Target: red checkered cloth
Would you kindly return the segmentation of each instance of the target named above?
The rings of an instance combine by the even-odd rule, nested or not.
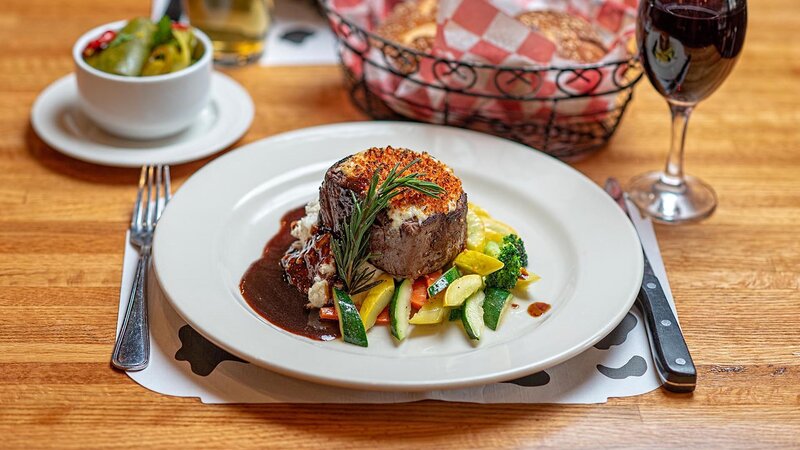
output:
[[[515,16],[527,11],[538,10],[563,11],[586,19],[602,32],[603,43],[610,52],[601,62],[625,57],[625,47],[618,44],[625,42],[633,33],[635,22],[635,0],[628,0],[628,4],[612,0],[604,1],[583,0],[579,1],[529,0],[440,0],[437,19],[438,27],[434,50],[437,56],[463,61],[479,62],[507,66],[569,66],[577,63],[560,58],[556,53],[556,45],[546,37],[517,20]]]
[[[499,65],[548,65],[556,52],[556,45],[544,36],[532,30],[514,18],[504,13],[491,3],[484,0],[441,0],[437,19],[438,25],[434,51],[440,56],[462,61],[482,62]]]
[[[396,75],[386,68],[391,62],[373,45],[369,45],[367,36],[344,29],[334,20],[332,25],[340,38],[356,48],[369,48],[366,57],[379,64],[362,64],[362,58],[346,48],[342,49],[342,61],[356,77],[364,77],[370,89],[395,111],[410,118],[435,123],[446,122],[444,115],[469,117],[475,114],[512,125],[516,122],[601,120],[603,113],[616,107],[617,93],[602,94],[616,89],[611,68],[592,68],[610,61],[623,61],[630,58],[632,49],[628,44],[635,30],[637,0],[438,0],[437,31],[432,52],[436,58],[421,58],[419,70],[407,76]],[[567,12],[585,18],[597,28],[609,53],[600,61],[589,65],[565,59],[558,55],[556,45],[546,37],[519,22],[514,16],[532,10],[551,10]],[[328,0],[335,11],[365,30],[371,30],[390,13],[398,0]],[[492,65],[543,70],[536,73],[525,71],[500,73],[491,69]],[[490,67],[471,71],[447,61],[486,64]],[[572,69],[567,72],[547,69],[553,67]],[[581,99],[570,97],[589,94]],[[523,100],[506,99],[509,95]]]

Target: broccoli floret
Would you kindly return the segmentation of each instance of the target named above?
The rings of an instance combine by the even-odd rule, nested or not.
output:
[[[515,246],[519,254],[522,267],[527,267],[528,263],[528,256],[525,249],[524,244],[521,238],[515,234],[511,234],[503,237],[503,244],[511,244]]]
[[[483,252],[487,255],[497,259],[500,253],[500,246],[497,242],[493,241],[488,241],[485,245]]]
[[[518,236],[512,234],[504,237],[503,242],[499,249],[499,254],[495,257],[504,263],[504,267],[498,271],[492,273],[487,276],[485,282],[487,287],[494,287],[509,290],[513,289],[517,282],[520,274],[521,268],[527,266],[528,259],[523,242]]]
[[[487,287],[495,287],[508,290],[513,289],[518,279],[522,265],[520,255],[518,249],[512,244],[506,244],[504,243],[497,258],[504,264],[503,268],[488,275],[485,281]]]

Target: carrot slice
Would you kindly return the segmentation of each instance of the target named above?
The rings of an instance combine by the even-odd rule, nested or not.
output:
[[[430,273],[423,276],[425,278],[426,284],[426,289],[429,287],[440,278],[442,274],[442,270],[440,269],[438,270]]]
[[[428,301],[427,294],[427,283],[425,277],[420,277],[413,283],[412,288],[411,303],[414,308],[418,309],[422,307]]]
[[[320,319],[338,321],[339,319],[335,309],[335,307],[331,306],[327,307],[321,307],[319,313]]]
[[[334,307],[322,307],[319,311],[319,315],[321,320],[327,320],[338,321],[339,319]],[[377,316],[376,324],[389,324],[390,320],[388,307]]]
[[[385,325],[390,323],[389,311],[387,306],[379,315],[378,315],[376,320],[376,324],[381,324]]]

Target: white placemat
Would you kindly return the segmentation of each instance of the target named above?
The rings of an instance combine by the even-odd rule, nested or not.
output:
[[[617,328],[591,349],[572,359],[553,368],[512,381],[464,389],[406,393],[364,391],[330,387],[287,377],[245,362],[214,345],[188,326],[166,301],[154,277],[150,277],[149,313],[151,340],[151,363],[144,371],[128,373],[131,378],[148,389],[167,395],[198,398],[205,403],[395,403],[432,399],[446,401],[485,403],[601,403],[612,397],[623,397],[643,394],[659,387],[660,382],[654,368],[644,323],[638,308],[633,308]],[[665,289],[669,300],[673,302],[654,232],[649,220],[637,217],[644,247],[656,273]],[[138,254],[128,241],[127,235],[120,295],[118,330],[126,308]]]

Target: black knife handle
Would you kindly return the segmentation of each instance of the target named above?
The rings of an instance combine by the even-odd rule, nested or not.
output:
[[[643,280],[638,299],[643,312],[654,359],[659,376],[664,384],[664,388],[672,392],[691,392],[695,390],[697,373],[686,343],[663,289],[650,264],[645,255],[644,273]]]
[[[165,15],[175,22],[179,22],[183,13],[182,8],[181,0],[170,0],[164,14]]]

